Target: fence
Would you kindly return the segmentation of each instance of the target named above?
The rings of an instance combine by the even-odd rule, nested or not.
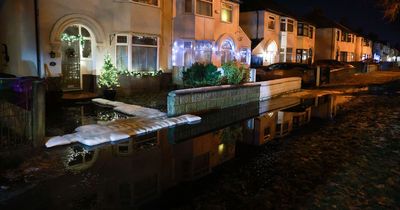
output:
[[[18,148],[22,146],[39,146],[43,143],[45,131],[44,123],[45,119],[45,91],[43,82],[33,78],[15,78],[11,79],[0,79],[0,151],[3,151]]]

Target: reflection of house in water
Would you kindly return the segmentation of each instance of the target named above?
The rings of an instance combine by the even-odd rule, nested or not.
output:
[[[235,154],[235,142],[237,138],[241,138],[241,126],[235,129],[229,128],[206,134],[178,144],[173,147],[176,172],[176,180],[181,180],[183,181],[197,179],[210,173],[213,167],[216,167],[224,162],[233,158]]]
[[[315,103],[312,109],[312,117],[326,119],[330,119],[336,116],[337,111],[336,96],[330,95],[325,95],[314,99],[316,100],[313,102]]]
[[[311,118],[311,106],[308,106],[304,104],[303,104],[287,109],[286,109],[281,112],[287,113],[291,113],[293,117],[292,123],[293,125],[293,129],[299,128],[300,127],[310,122]]]
[[[289,112],[278,111],[278,118],[276,128],[276,137],[278,138],[283,137],[289,134],[293,129],[293,113]]]
[[[245,127],[245,135],[244,141],[249,144],[256,145],[261,145],[275,138],[276,128],[276,124],[278,116],[278,112],[271,112],[261,116],[247,121]]]

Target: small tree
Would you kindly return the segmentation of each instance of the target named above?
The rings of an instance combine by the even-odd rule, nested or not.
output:
[[[119,76],[118,72],[116,68],[112,63],[110,55],[106,55],[104,61],[103,71],[101,73],[98,82],[98,87],[101,88],[112,89],[120,86],[119,80]]]
[[[223,64],[222,68],[224,71],[224,76],[225,76],[228,83],[229,84],[236,85],[242,83],[246,78],[246,71],[245,67],[234,62],[230,62]]]

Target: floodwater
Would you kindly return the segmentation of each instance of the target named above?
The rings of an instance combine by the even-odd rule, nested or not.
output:
[[[173,197],[178,199],[189,195],[170,194],[173,190],[206,180],[222,165],[251,152],[258,147],[283,138],[315,119],[331,120],[336,116],[338,104],[346,102],[349,98],[341,96],[326,95],[314,98],[279,98],[218,111],[201,115],[203,121],[194,125],[186,125],[167,129],[122,141],[93,147],[88,147],[77,144],[49,149],[41,149],[27,157],[24,169],[16,170],[23,175],[14,174],[9,176],[9,180],[1,180],[0,205],[3,209],[122,209],[143,208],[162,209],[159,203]],[[49,112],[46,121],[46,135],[51,136],[71,133],[77,126],[126,118],[127,116],[93,104],[79,104],[74,106],[64,107]]]

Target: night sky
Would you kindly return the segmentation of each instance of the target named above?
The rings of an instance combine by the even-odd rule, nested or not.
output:
[[[400,18],[391,23],[385,19],[383,17],[382,9],[377,6],[377,0],[277,0],[275,1],[282,4],[297,14],[302,15],[311,11],[316,7],[322,10],[325,15],[337,21],[343,20],[344,19],[348,26],[355,30],[361,28],[362,28],[365,35],[372,32],[378,35],[379,39],[385,41],[389,41],[392,45],[400,42]]]

